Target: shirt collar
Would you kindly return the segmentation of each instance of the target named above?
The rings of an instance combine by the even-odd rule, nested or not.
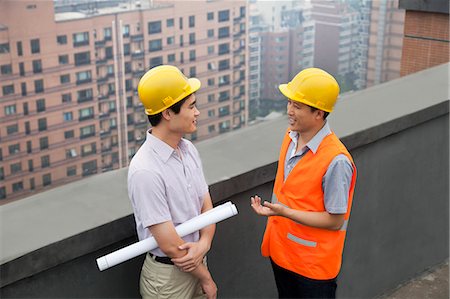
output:
[[[327,135],[331,134],[331,130],[330,128],[327,120],[325,120],[325,124],[324,125],[316,134],[305,146],[309,148],[314,154],[317,152],[319,146],[322,141]],[[295,144],[298,142],[299,133],[294,131],[290,131],[289,134],[290,137]]]
[[[147,131],[146,141],[149,145],[152,150],[158,154],[165,163],[168,161],[171,156],[171,155],[175,153],[175,149],[174,149],[166,143],[158,138],[151,134],[151,130]],[[181,151],[185,152],[187,148],[186,140],[182,139],[181,139],[178,145]]]

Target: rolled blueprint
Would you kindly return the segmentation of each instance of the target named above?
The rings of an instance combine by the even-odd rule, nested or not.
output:
[[[201,229],[207,226],[221,221],[231,217],[238,213],[236,206],[230,202],[226,202],[181,224],[175,227],[177,234],[181,237],[183,237]],[[135,243],[106,255],[96,259],[99,270],[102,271],[140,255],[145,253],[158,247],[158,245],[154,237],[150,237]]]

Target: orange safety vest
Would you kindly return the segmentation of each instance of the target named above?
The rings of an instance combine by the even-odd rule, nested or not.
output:
[[[324,195],[322,187],[322,180],[330,164],[335,157],[340,154],[346,155],[352,163],[353,172],[348,199],[348,206],[343,227],[339,230],[328,230],[303,225],[284,217],[278,216],[272,216],[268,218],[266,229],[261,248],[263,256],[270,257],[279,266],[309,278],[320,280],[332,279],[336,277],[340,271],[347,224],[349,218],[356,179],[356,167],[350,154],[340,140],[332,133],[323,139],[316,153],[309,151],[303,156],[284,182],[284,167],[286,155],[291,140],[287,133],[282,144],[274,187],[272,202],[276,202],[296,210],[319,212],[325,211],[324,200]]]

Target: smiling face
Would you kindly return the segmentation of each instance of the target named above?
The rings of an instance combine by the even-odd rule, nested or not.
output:
[[[197,129],[197,119],[200,113],[196,106],[196,98],[195,94],[191,94],[185,101],[182,105],[180,111],[176,115],[172,110],[170,114],[171,115],[170,128],[173,131],[182,134],[187,134],[195,132]]]
[[[299,132],[301,134],[315,131],[323,125],[323,113],[319,110],[312,111],[311,107],[302,103],[294,101],[288,99],[287,109],[288,121],[290,129],[293,131]]]

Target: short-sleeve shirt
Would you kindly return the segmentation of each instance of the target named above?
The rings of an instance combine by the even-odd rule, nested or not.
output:
[[[327,211],[332,214],[344,214],[347,212],[349,191],[353,172],[353,167],[349,159],[345,155],[341,154],[335,157],[330,164],[322,180],[322,188],[324,192],[324,204]],[[315,154],[321,142],[328,135],[332,133],[327,120],[324,126],[318,132],[303,148],[295,152],[298,143],[299,133],[294,131],[288,132],[291,139],[288,149],[285,162],[285,175],[284,180],[286,180],[291,171],[304,155],[309,151],[311,151]]]
[[[131,201],[134,213],[138,238],[142,240],[152,235],[147,227],[157,224],[170,221],[176,226],[200,214],[203,204],[204,197],[208,191],[208,186],[205,180],[198,151],[191,142],[185,139],[181,139],[178,146],[181,158],[175,149],[153,135],[148,131],[145,141],[131,161],[128,172],[128,194]],[[199,240],[199,231],[182,238],[187,242],[194,242]],[[151,251],[154,255],[162,256],[166,255],[158,248]]]

